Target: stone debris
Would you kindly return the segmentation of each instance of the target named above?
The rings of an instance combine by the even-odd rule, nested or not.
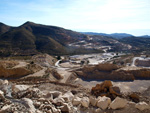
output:
[[[99,91],[100,88],[102,90],[101,91],[113,94],[117,96],[112,102],[110,97],[102,96],[95,97],[95,96],[80,92],[73,93],[69,90],[66,92],[56,91],[54,90],[45,92],[40,90],[38,87],[36,88],[32,86],[26,85],[16,85],[12,83],[7,82],[3,80],[0,80],[0,113],[103,113],[113,109],[114,113],[116,109],[124,109],[128,103],[128,107],[132,103],[134,102],[130,101],[129,102],[125,99],[119,97],[121,93],[120,94],[120,89],[117,87],[112,86],[112,85],[111,81],[106,81],[100,85],[98,85],[98,90],[96,86],[94,89],[93,87],[94,91]],[[135,109],[139,109],[140,111],[147,110],[149,109],[149,105],[147,103],[143,102],[139,102],[138,104],[134,103],[133,105]],[[11,98],[10,95],[8,98],[8,93],[12,94]]]

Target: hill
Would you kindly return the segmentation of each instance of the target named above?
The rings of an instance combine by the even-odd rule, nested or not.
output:
[[[0,33],[1,33],[0,38],[0,54],[1,54],[5,56],[12,54],[10,55],[31,55],[36,54],[39,52],[53,54],[67,54],[67,50],[68,50],[66,46],[68,43],[72,43],[76,41],[81,39],[86,38],[86,35],[80,34],[80,33],[69,30],[67,30],[63,28],[53,26],[49,26],[38,24],[31,22],[27,22],[22,25],[18,27],[10,29],[12,27],[7,26],[3,24],[0,25],[1,30]]]

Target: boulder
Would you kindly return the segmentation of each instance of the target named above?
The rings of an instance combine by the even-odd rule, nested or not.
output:
[[[81,104],[82,106],[87,108],[89,105],[90,101],[88,97],[83,97],[81,100]]]
[[[74,96],[70,91],[67,92],[63,95],[58,97],[61,97],[67,102],[71,101],[70,102],[73,100]]]
[[[80,104],[81,102],[81,98],[77,97],[74,97],[73,101],[72,102],[73,105],[76,106]]]
[[[139,102],[139,98],[140,98],[137,94],[133,93],[129,95],[129,98],[134,102],[138,103]]]
[[[115,100],[114,99],[110,105],[110,108],[113,109],[119,109],[123,108],[127,105],[128,101],[125,99],[119,98],[121,97],[116,97]]]
[[[36,110],[33,104],[33,101],[31,99],[27,98],[23,98],[22,101],[22,102],[29,110],[31,112],[35,113]]]
[[[136,108],[140,110],[141,111],[142,111],[146,109],[150,109],[150,106],[145,102],[140,102],[136,104],[135,107]]]
[[[104,97],[98,97],[97,106],[98,107],[104,110],[108,107],[111,102],[111,99],[108,97],[102,96]]]
[[[96,106],[98,100],[96,99],[98,98],[90,97],[90,102],[92,106]]]

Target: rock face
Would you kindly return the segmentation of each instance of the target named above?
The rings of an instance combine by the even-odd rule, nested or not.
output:
[[[116,96],[120,96],[121,95],[119,87],[114,86],[116,87],[114,87],[111,82],[112,81],[104,81],[103,83],[99,84],[98,84],[94,87],[92,87],[91,92],[92,94],[98,97],[99,96],[106,96],[111,98],[112,100],[116,98]]]
[[[95,66],[90,66],[86,67],[88,66],[83,67],[83,69],[81,69],[75,72],[77,76],[85,79],[89,79],[104,80],[114,80],[129,81],[133,81],[135,78],[131,72],[123,70],[118,70],[118,69],[122,68],[114,64],[110,64],[106,63],[107,64],[99,64]]]
[[[89,106],[90,102],[89,98],[87,97],[83,97],[81,100],[81,104],[82,106],[87,108]]]
[[[111,102],[111,99],[107,97],[103,96],[104,97],[98,97],[97,106],[98,107],[104,110],[108,107]]]
[[[136,104],[135,107],[136,108],[140,110],[141,111],[142,111],[146,109],[150,109],[150,106],[145,102],[140,102]]]
[[[114,101],[112,101],[111,105],[110,103],[110,108],[113,109],[119,109],[123,108],[127,105],[128,101],[125,99],[121,99],[123,98],[116,97]]]

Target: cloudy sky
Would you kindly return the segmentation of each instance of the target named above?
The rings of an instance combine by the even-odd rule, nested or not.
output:
[[[88,32],[113,33],[130,33],[137,36],[140,35],[150,35],[150,0],[0,0],[0,22],[2,22],[8,25],[14,26],[18,26],[26,22],[27,21],[31,21],[37,23],[49,25],[59,26],[65,28],[83,32],[85,31]]]

